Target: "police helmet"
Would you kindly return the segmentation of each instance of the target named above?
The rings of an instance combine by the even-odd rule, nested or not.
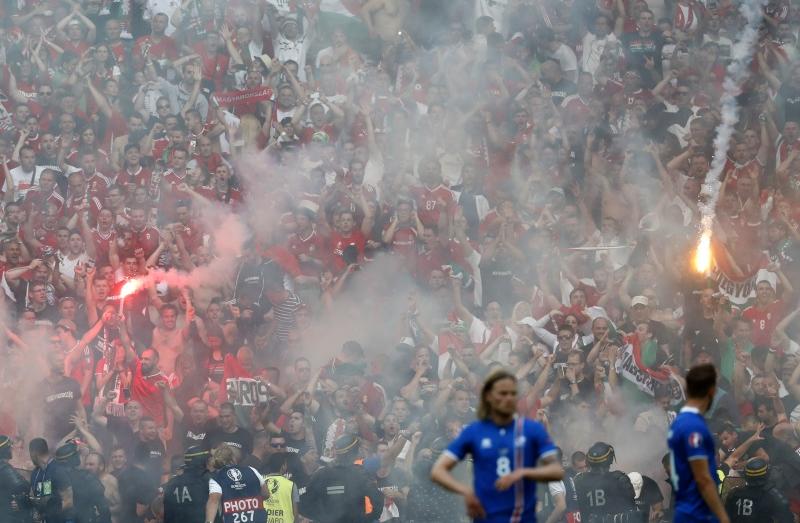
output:
[[[745,476],[748,484],[761,484],[767,481],[769,474],[769,463],[765,460],[761,458],[753,458],[748,460],[745,466]]]
[[[587,462],[590,468],[608,468],[614,460],[615,454],[613,447],[605,442],[597,442],[589,448],[587,455]]]
[[[57,449],[55,455],[55,459],[58,463],[71,468],[78,468],[80,465],[80,457],[78,445],[73,441],[69,441]]]
[[[200,446],[191,446],[185,450],[184,457],[183,466],[188,469],[202,469],[206,468],[208,459],[210,454],[208,450]]]

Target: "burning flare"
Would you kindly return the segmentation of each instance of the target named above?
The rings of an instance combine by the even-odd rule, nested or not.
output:
[[[699,241],[695,252],[693,261],[695,270],[699,273],[705,274],[709,271],[711,264],[711,230],[707,228],[704,228]]]
[[[122,287],[120,291],[120,298],[123,299],[132,294],[136,292],[143,286],[144,282],[138,279],[131,279],[126,282]]]

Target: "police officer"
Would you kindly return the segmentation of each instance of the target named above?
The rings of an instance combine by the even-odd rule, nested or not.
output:
[[[9,437],[0,434],[0,521],[7,521],[11,523],[23,523],[29,519],[26,507],[28,506],[26,496],[28,489],[28,483],[15,468],[10,465],[9,461],[12,457],[12,443]]]
[[[362,467],[354,464],[358,454],[358,438],[352,435],[345,435],[336,440],[334,447],[335,453],[335,463],[317,470],[311,478],[305,494],[300,498],[300,514],[319,523],[364,523],[377,520],[383,506],[383,495],[378,489],[375,482],[370,480]]]
[[[725,505],[726,511],[730,518],[732,523],[752,523],[756,521],[761,521],[779,523],[793,523],[793,517],[787,500],[769,481],[770,466],[763,458],[752,458],[745,465],[745,486],[734,489],[728,495]]]
[[[164,496],[163,501],[164,523],[203,521],[209,493],[209,481],[210,475],[207,469],[207,462],[210,455],[209,451],[199,446],[192,446],[187,449],[184,455],[183,472],[170,479],[163,487]]]
[[[615,456],[613,447],[603,442],[596,442],[587,453],[588,471],[577,475],[575,479],[575,485],[581,516],[581,521],[585,523],[636,523],[643,520],[641,514],[636,511],[635,498],[635,491],[628,476],[622,471],[609,471]]]
[[[205,519],[207,523],[212,523],[220,509],[224,523],[267,523],[267,514],[264,508],[264,500],[270,496],[264,479],[259,472],[250,467],[238,467],[236,463],[237,450],[226,444],[222,444],[213,451],[210,465],[213,472],[208,483],[209,494],[205,512]]]
[[[67,522],[71,520],[77,523],[111,523],[110,509],[104,494],[104,488],[99,479],[88,471],[80,468],[81,461],[78,447],[72,440],[57,449],[55,455],[55,460],[63,469],[73,487],[73,507],[64,511],[64,518]]]

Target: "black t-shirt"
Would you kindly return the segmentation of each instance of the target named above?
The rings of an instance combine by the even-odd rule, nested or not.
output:
[[[163,469],[164,460],[166,455],[166,450],[163,443],[159,438],[153,441],[140,441],[136,446],[134,454],[137,458],[141,458],[145,466],[145,473],[153,486],[159,486]]]
[[[642,36],[638,31],[630,33],[627,33],[622,36],[622,42],[625,53],[626,60],[630,67],[636,68],[642,75],[643,82],[645,86],[649,86],[652,79],[648,69],[645,66],[645,57],[653,60],[654,64],[654,69],[657,73],[661,73],[663,38],[659,33],[652,31],[650,35]]]
[[[206,450],[210,449],[209,442],[209,436],[216,428],[214,421],[208,420],[204,425],[198,426],[188,423],[182,428],[183,438],[183,450],[193,446],[199,446]]]
[[[294,439],[287,434],[283,434],[286,440],[286,444],[287,452],[297,454],[301,456],[310,448],[307,438],[298,439]]]
[[[404,471],[395,467],[390,472],[388,476],[384,477],[377,476],[376,480],[378,489],[386,497],[392,496],[392,494],[401,491],[402,489],[410,486],[410,476]],[[395,502],[399,510],[403,504]],[[405,510],[402,508],[401,517],[404,515]],[[397,520],[397,518],[392,518],[393,520]]]
[[[214,448],[221,444],[227,444],[239,450],[241,456],[247,456],[251,454],[253,438],[251,433],[245,429],[238,427],[234,433],[227,433],[218,428],[211,432],[209,436],[209,448]]]
[[[642,475],[642,481],[643,481],[639,497],[635,501],[638,510],[649,514],[650,507],[655,504],[663,501],[663,497],[657,483],[652,478]]]
[[[60,440],[73,429],[73,425],[69,418],[76,413],[81,397],[80,385],[73,379],[62,375],[55,382],[48,379],[43,380],[38,387],[39,395],[45,419],[45,432],[46,438],[54,443]]]
[[[127,456],[132,456],[138,442],[138,432],[134,432],[126,418],[114,416],[107,416],[106,430],[115,438],[117,445],[125,449]]]
[[[555,106],[559,108],[566,97],[576,93],[577,89],[575,84],[565,78],[561,78],[560,81],[553,84],[548,84],[551,90],[551,98]]]

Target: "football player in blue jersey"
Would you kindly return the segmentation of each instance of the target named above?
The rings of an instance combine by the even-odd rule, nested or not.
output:
[[[478,412],[478,420],[466,426],[435,464],[431,472],[431,478],[443,487],[464,496],[468,515],[478,523],[500,523],[535,522],[536,495],[536,481],[556,481],[562,479],[564,471],[557,457],[558,451],[541,423],[516,415],[517,395],[517,381],[514,375],[505,371],[498,371],[488,377],[482,387]],[[467,454],[473,458],[474,489],[457,481],[450,472]]]
[[[715,395],[717,374],[712,364],[705,364],[692,367],[686,375],[687,402],[671,426],[668,438],[671,478],[675,494],[674,522],[679,523],[709,522],[730,523],[718,492],[717,480],[717,467],[714,441],[703,416],[710,406]]]

